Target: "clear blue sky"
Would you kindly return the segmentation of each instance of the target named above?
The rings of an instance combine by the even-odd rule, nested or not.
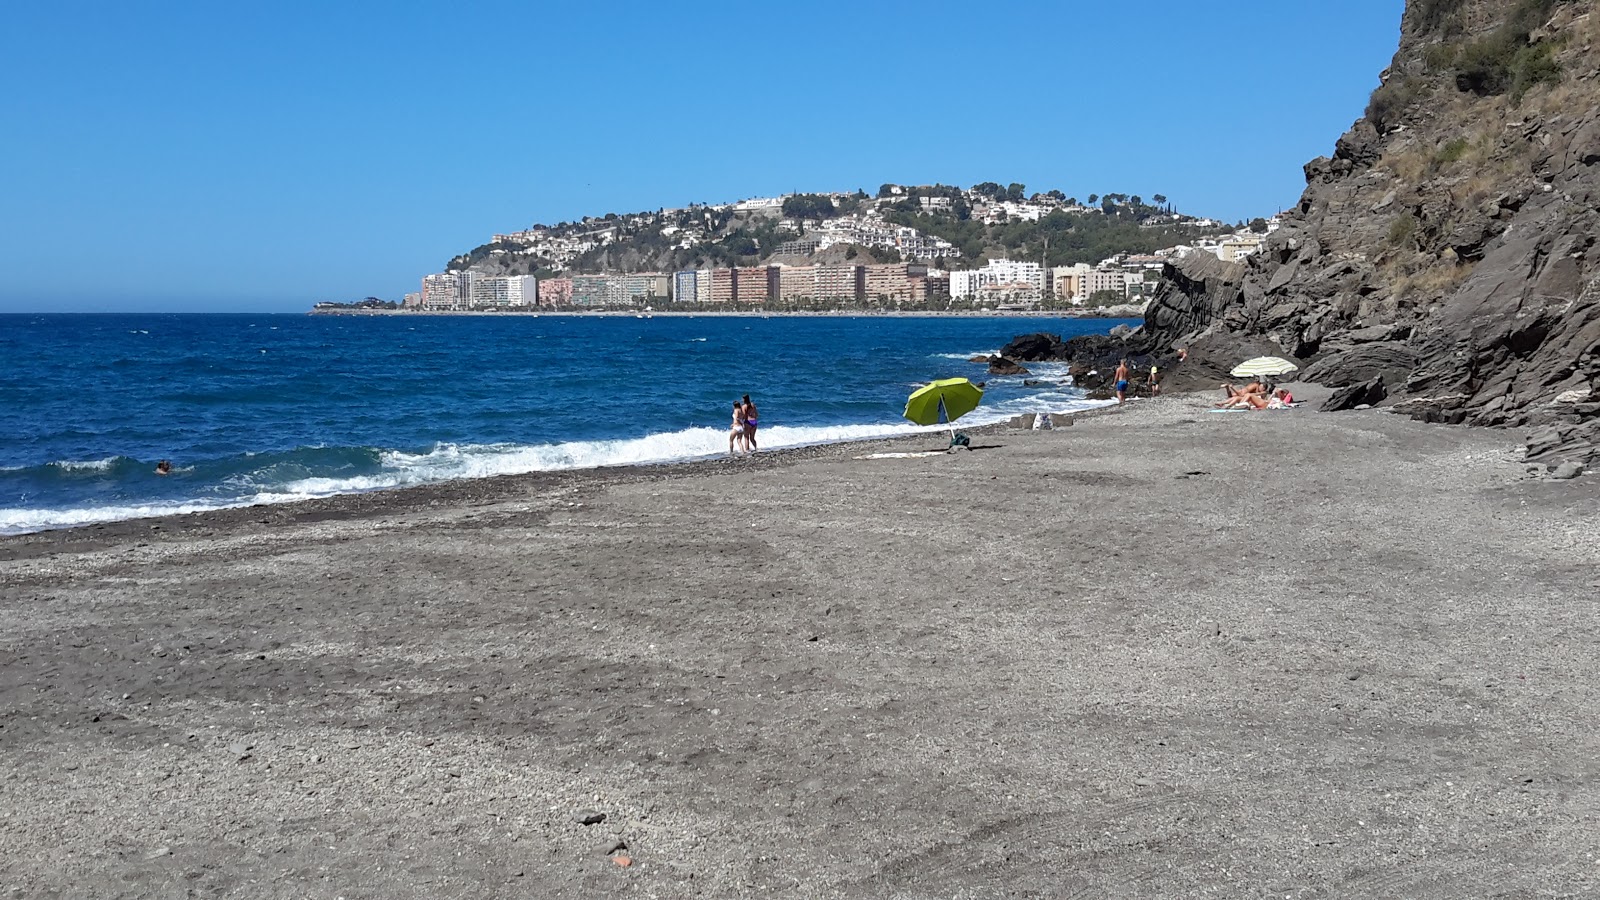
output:
[[[1031,192],[1166,194],[1183,211],[1234,220],[1272,213],[1299,199],[1303,162],[1326,153],[1360,113],[1396,46],[1403,0],[1146,2],[745,2],[235,3],[12,3],[0,33],[0,113],[8,136],[0,145],[0,311],[302,311],[318,300],[399,299],[421,276],[500,231],[594,215],[800,191],[846,190],[885,183],[1023,182]]]

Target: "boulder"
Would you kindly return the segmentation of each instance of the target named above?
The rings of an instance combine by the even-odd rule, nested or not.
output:
[[[1342,388],[1336,391],[1321,405],[1320,410],[1324,412],[1339,411],[1365,407],[1375,406],[1387,397],[1383,379],[1379,377],[1366,382]]]
[[[1417,364],[1417,355],[1402,343],[1392,342],[1364,343],[1349,349],[1326,354],[1301,371],[1299,379],[1334,387],[1351,385],[1369,381],[1375,378],[1398,384],[1405,381]]]
[[[1014,338],[1002,348],[999,355],[1007,359],[1027,361],[1042,361],[1063,359],[1064,345],[1059,335],[1047,333],[1022,334]]]
[[[1026,375],[1031,374],[1029,370],[1014,361],[1003,356],[995,356],[988,359],[988,374],[1005,376],[1012,375]]]

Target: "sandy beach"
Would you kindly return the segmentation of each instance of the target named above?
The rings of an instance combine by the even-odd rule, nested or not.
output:
[[[812,448],[743,460],[486,480],[0,539],[0,896],[29,897],[1046,897],[1581,897],[1600,892],[1600,477],[1547,481],[1519,461],[1517,433],[1420,424],[1378,411],[1209,413],[1200,398],[1163,398],[1045,432],[987,429],[968,453],[868,458],[941,446],[938,437]]]

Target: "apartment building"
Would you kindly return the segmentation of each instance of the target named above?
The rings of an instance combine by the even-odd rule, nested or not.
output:
[[[571,278],[552,278],[540,280],[537,285],[536,298],[539,306],[551,308],[562,308],[572,305],[573,282]]]
[[[1246,236],[1236,235],[1220,242],[1217,246],[1215,251],[1220,260],[1227,262],[1237,262],[1258,251],[1264,242],[1262,237],[1258,235],[1250,235]]]
[[[697,284],[697,272],[693,270],[683,270],[673,274],[672,296],[675,303],[695,303],[700,301]]]
[[[470,278],[470,289],[469,305],[473,308],[507,308],[534,305],[537,294],[537,282],[533,276],[478,276]]]
[[[734,302],[736,297],[735,284],[735,274],[733,269],[720,268],[710,270],[710,289],[708,302],[721,304]]]
[[[814,266],[814,298],[821,300],[829,300],[858,302],[865,297],[864,267],[860,265],[836,264]]]
[[[426,275],[422,280],[420,294],[420,304],[423,309],[434,310],[458,310],[466,308],[468,296],[463,293],[463,273],[447,272]]]
[[[779,267],[770,266],[755,266],[753,267],[740,267],[734,270],[735,298],[738,303],[765,303],[777,296],[779,287],[778,280]]]
[[[571,305],[587,308],[598,308],[606,305],[610,295],[610,277],[605,275],[574,275],[571,279],[572,284]]]
[[[1045,272],[1040,264],[1007,260],[1002,258],[993,260],[981,269],[950,272],[950,295],[954,298],[972,297],[987,289],[1003,286],[1006,296],[1037,298],[1043,294]]]
[[[864,266],[864,283],[865,295],[869,300],[887,302],[898,302],[913,301],[915,292],[912,279],[926,279],[928,266],[920,264],[897,263]]]
[[[780,266],[778,272],[778,298],[785,301],[816,298],[816,266]]]

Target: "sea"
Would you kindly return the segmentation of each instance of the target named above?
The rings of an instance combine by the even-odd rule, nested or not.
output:
[[[488,316],[233,314],[0,314],[0,535],[506,474],[682,461],[726,456],[732,402],[747,392],[759,407],[761,450],[930,431],[900,418],[908,392],[933,378],[964,377],[987,383],[983,403],[959,424],[991,423],[1028,411],[1067,411],[1101,405],[1074,388],[1063,364],[1029,363],[1029,376],[994,377],[969,357],[994,352],[1016,335],[1045,330],[1066,337],[1110,330],[1123,320],[1061,318],[881,316],[512,315]],[[154,473],[163,458],[174,466],[167,477]]]

